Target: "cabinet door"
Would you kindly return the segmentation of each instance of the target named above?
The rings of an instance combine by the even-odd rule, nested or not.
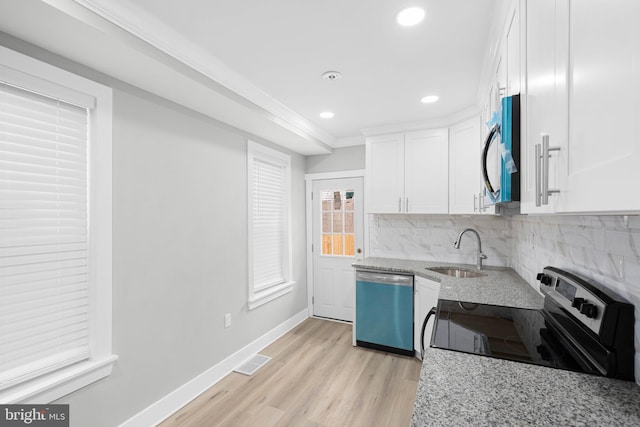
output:
[[[421,351],[421,330],[424,320],[431,308],[437,307],[440,285],[438,282],[432,281],[415,275],[414,286],[415,286],[414,309],[414,349],[419,355]],[[432,316],[427,325],[424,336],[425,342],[425,347],[429,346],[435,316]]]
[[[479,192],[481,188],[480,155],[480,120],[478,116],[450,128],[449,155],[449,214],[472,214],[479,212]]]
[[[404,205],[404,134],[392,134],[367,138],[366,157],[366,167],[367,173],[366,177],[367,195],[366,202],[368,206],[367,212],[374,213],[398,213],[403,211]]]
[[[541,213],[557,211],[559,199],[563,193],[550,195],[548,205],[536,206],[536,180],[540,183],[537,171],[536,145],[541,144],[545,135],[549,136],[549,146],[561,148],[553,152],[549,159],[548,180],[550,190],[562,187],[565,173],[568,134],[567,77],[568,39],[568,0],[537,0],[526,2],[526,54],[527,60],[524,120],[523,127],[525,133],[521,148],[521,213]]]
[[[448,129],[438,129],[426,131],[414,132],[405,134],[405,189],[404,212],[411,213],[448,213]]]
[[[506,60],[507,64],[506,69],[507,74],[506,85],[507,95],[510,96],[520,93],[520,13],[518,5],[516,4],[511,16],[511,18],[507,25],[505,41],[506,45]]]
[[[569,138],[566,188],[562,198],[561,211],[566,212],[595,212],[640,211],[640,192],[635,187],[640,180],[640,75],[640,0],[614,0],[605,2],[596,0],[571,1],[570,20],[570,63]]]

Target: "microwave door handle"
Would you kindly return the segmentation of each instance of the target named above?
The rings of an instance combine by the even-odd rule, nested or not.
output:
[[[495,192],[489,178],[487,168],[487,161],[488,151],[492,142],[500,131],[500,126],[497,124],[492,127],[486,139],[484,148],[482,154],[481,162],[483,177],[484,184],[488,192],[493,196]]]

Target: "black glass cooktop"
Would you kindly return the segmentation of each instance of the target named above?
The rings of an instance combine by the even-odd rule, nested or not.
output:
[[[439,300],[435,324],[431,340],[431,346],[451,350],[520,362],[583,372],[584,370],[563,347],[560,340],[546,321],[541,310],[519,308],[446,300]]]

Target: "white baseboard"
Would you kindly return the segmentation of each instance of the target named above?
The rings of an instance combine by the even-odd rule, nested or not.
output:
[[[186,383],[121,424],[120,427],[148,427],[157,425],[226,376],[236,367],[285,334],[303,321],[309,317],[307,308],[287,320],[262,336],[193,379]]]

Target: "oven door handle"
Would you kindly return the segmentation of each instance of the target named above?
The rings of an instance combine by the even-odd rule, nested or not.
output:
[[[424,356],[425,349],[424,340],[424,336],[427,323],[431,316],[436,314],[437,310],[436,307],[432,307],[425,318],[425,319],[422,325],[420,337],[421,337],[421,357],[423,360]]]

